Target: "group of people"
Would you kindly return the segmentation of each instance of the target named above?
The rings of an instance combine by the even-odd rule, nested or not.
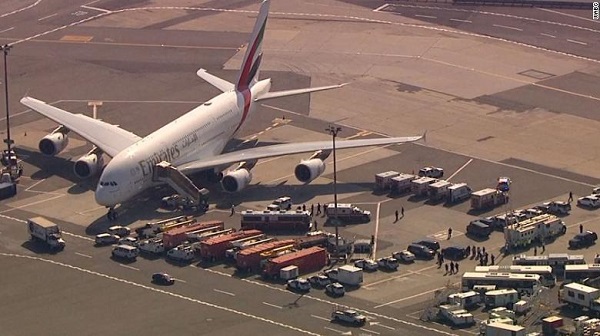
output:
[[[470,255],[472,260],[473,259],[477,259],[479,261],[479,265],[482,266],[494,265],[495,263],[495,257],[492,253],[491,255],[487,253],[485,247],[477,247],[473,245],[472,247],[468,246],[467,245],[466,252],[467,256]]]
[[[459,271],[459,263],[457,262],[450,261],[449,265],[448,263],[444,264],[445,270],[445,275],[450,274],[457,274]]]

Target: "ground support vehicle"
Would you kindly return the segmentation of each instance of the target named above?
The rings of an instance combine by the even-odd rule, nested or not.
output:
[[[140,227],[135,230],[139,238],[150,238],[155,236],[160,233],[179,226],[193,222],[193,216],[179,216],[155,222],[151,222],[146,224],[142,227]]]
[[[258,230],[242,230],[239,231],[211,238],[200,242],[196,249],[196,253],[199,254],[202,259],[206,261],[216,261],[225,258],[226,250],[230,248],[233,241],[244,238],[262,234],[262,232]]]
[[[534,243],[544,242],[548,240],[553,239],[560,235],[566,233],[566,226],[562,220],[553,215],[548,214],[544,214],[524,221],[509,225],[504,228],[505,246],[510,250],[529,246]]]
[[[150,238],[152,239],[147,239],[139,242],[138,245],[140,252],[145,253],[151,254],[155,254],[155,255],[164,253],[166,249],[165,248],[161,238]]]
[[[504,192],[500,191],[496,189],[488,188],[471,193],[471,207],[476,210],[486,209],[495,207],[499,205],[504,204],[508,202],[508,194]]]
[[[345,289],[343,285],[339,283],[335,282],[337,283],[333,283],[326,285],[325,290],[326,294],[336,297],[340,297],[345,295]]]
[[[450,204],[457,203],[470,198],[472,193],[472,189],[465,183],[456,183],[448,187],[448,193],[446,201]]]
[[[273,201],[271,204],[267,206],[267,210],[271,211],[275,211],[290,210],[292,206],[292,201],[291,197],[287,196],[283,196]]]
[[[295,241],[291,239],[286,239],[288,240],[274,241],[258,245],[239,251],[236,257],[236,267],[238,271],[243,271],[250,272],[259,270],[261,262],[276,253],[282,251],[291,251],[295,245]]]
[[[311,285],[317,287],[324,287],[332,283],[331,279],[325,275],[314,275],[310,277],[309,276],[308,280]]]
[[[50,249],[60,251],[65,248],[66,244],[62,237],[60,229],[58,225],[45,218],[41,217],[35,217],[27,219],[27,223],[28,231],[31,236],[32,240],[38,241],[43,243],[47,245]]]
[[[378,268],[378,264],[374,260],[368,259],[359,259],[361,260],[357,260],[354,262],[354,266],[362,269],[365,271],[372,272],[377,270]]]
[[[125,260],[135,261],[137,257],[139,254],[139,249],[135,247],[127,245],[119,245],[113,248],[112,253],[111,253],[114,258],[127,259]]]
[[[309,292],[311,288],[310,284],[306,279],[302,278],[296,278],[298,279],[293,279],[288,281],[287,283],[287,287],[289,290],[301,292]]]
[[[438,167],[434,167],[426,166],[428,167],[421,168],[417,174],[421,177],[426,177],[439,178],[443,177],[444,173],[443,169]]]
[[[184,262],[189,262],[193,261],[195,257],[195,253],[193,247],[190,245],[183,244],[185,245],[180,245],[172,249],[167,252],[167,258],[168,258],[175,261]]]
[[[342,204],[338,203],[337,208],[337,217],[341,220],[349,222],[366,222],[370,221],[371,217],[370,211],[363,210],[351,204]],[[332,203],[328,204],[325,204],[325,209],[324,211],[328,218],[330,220],[336,217],[336,212],[335,205]]]
[[[349,265],[345,265],[340,267],[325,271],[325,275],[331,279],[343,284],[351,286],[360,286],[363,281],[363,269],[353,266]]]
[[[244,230],[255,229],[267,232],[270,231],[309,231],[312,227],[312,219],[309,211],[294,210],[288,211],[260,211],[248,210],[241,212],[241,228]]]
[[[390,185],[390,194],[397,195],[403,194],[411,191],[411,182],[418,177],[411,174],[400,174],[400,175],[392,178]]]
[[[17,194],[17,184],[14,182],[9,173],[3,173],[1,177],[0,178],[0,199],[4,199],[9,198]]]
[[[207,221],[205,222],[194,222],[187,225],[180,226],[163,233],[162,240],[163,238],[163,243],[166,249],[169,249],[181,244],[188,239],[188,233],[191,233],[195,231],[206,229],[223,230],[224,228],[224,221]]]
[[[303,237],[295,239],[295,247],[299,249],[311,247],[316,246],[326,247],[328,244],[328,235],[324,233],[319,234],[313,234]]]
[[[428,193],[430,202],[440,202],[447,199],[449,194],[449,188],[452,184],[449,182],[444,180],[440,180],[436,182],[429,185]]]
[[[568,283],[559,292],[559,302],[566,304],[572,308],[578,308],[583,310],[587,310],[590,315],[600,316],[600,289],[577,283]]]
[[[395,271],[399,268],[399,263],[397,259],[393,257],[383,257],[385,258],[380,258],[377,260],[378,266],[389,271]]]
[[[456,327],[463,327],[473,325],[475,324],[474,316],[466,310],[459,305],[439,305],[439,314],[440,318],[444,319],[452,325]]]
[[[328,259],[327,251],[320,247],[313,247],[285,254],[269,260],[264,264],[263,275],[266,278],[278,277],[282,268],[292,265],[297,266],[300,274],[303,274],[319,270],[327,265]]]
[[[434,183],[438,181],[437,179],[430,177],[421,177],[411,181],[411,191],[415,196],[420,197],[428,195],[429,186]]]
[[[110,234],[119,236],[120,237],[125,237],[130,235],[131,231],[132,230],[127,227],[122,226],[118,225],[116,225],[108,228],[107,232]]]
[[[331,317],[333,321],[346,323],[358,326],[364,325],[367,321],[367,318],[363,315],[353,310],[339,310],[335,309],[332,313]]]
[[[400,175],[400,173],[395,171],[389,171],[387,172],[379,173],[375,175],[375,188],[378,190],[389,190],[391,186],[391,179]]]

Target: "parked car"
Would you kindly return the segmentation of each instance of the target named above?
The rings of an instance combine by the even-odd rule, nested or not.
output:
[[[301,278],[297,278],[295,279],[289,280],[287,283],[287,288],[294,291],[304,292],[308,292],[311,288],[310,284],[307,279]]]
[[[110,234],[117,235],[121,237],[123,237],[128,236],[131,232],[131,230],[127,227],[126,227],[118,225],[116,226],[112,226],[108,228],[108,233]]]
[[[420,169],[418,173],[419,176],[422,177],[441,178],[444,174],[444,170],[442,168],[436,167],[425,167],[421,169]]]
[[[600,187],[595,187],[594,189],[593,187],[592,194],[595,195],[600,195]]]
[[[377,260],[377,264],[382,268],[393,271],[398,269],[399,265],[399,263],[397,259],[392,257],[383,257],[385,258],[380,258]]]
[[[424,239],[417,241],[413,242],[413,243],[425,246],[434,251],[438,251],[440,248],[440,244],[438,241],[431,239]]]
[[[135,247],[126,245],[118,245],[113,249],[112,254],[113,258],[118,258],[125,259],[133,261],[136,260],[136,259],[139,254],[139,249]]]
[[[175,280],[175,279],[170,276],[169,274],[162,272],[158,273],[154,273],[152,276],[152,282],[156,284],[165,285],[170,285],[174,284]]]
[[[354,266],[362,269],[365,271],[376,271],[378,268],[378,264],[374,260],[368,259],[361,259],[354,262]]]
[[[98,245],[108,245],[117,243],[119,241],[120,237],[117,235],[106,233],[102,233],[95,236],[95,244]]]
[[[337,322],[343,322],[352,324],[357,326],[366,324],[367,319],[365,316],[353,310],[347,309],[349,310],[335,310],[332,314],[332,319]]]
[[[600,200],[599,195],[590,195],[584,197],[578,198],[577,203],[578,206],[592,208],[596,208],[600,207]]]
[[[324,275],[315,275],[309,277],[308,280],[311,285],[317,287],[324,287],[330,284],[332,280],[328,277]]]
[[[530,218],[536,217],[541,215],[545,213],[544,212],[538,209],[533,208],[529,208],[522,211],[522,212],[528,216]]]
[[[401,261],[406,262],[414,262],[415,259],[415,255],[407,250],[402,250],[404,251],[398,251],[393,253],[392,256],[394,258]]]
[[[416,258],[427,259],[431,259],[435,256],[435,252],[427,247],[419,244],[414,243],[409,245],[408,244],[407,250],[415,255]]]
[[[326,294],[337,297],[344,296],[345,292],[345,288],[342,284],[335,282],[337,283],[332,283],[326,286],[325,289]]]
[[[591,231],[586,231],[576,235],[576,236],[569,240],[569,247],[574,249],[576,248],[580,248],[590,246],[594,244],[598,238],[596,233]]]
[[[124,237],[126,238],[121,238],[118,242],[119,245],[127,245],[136,247],[138,246],[138,242],[137,238],[131,237]]]
[[[461,246],[451,246],[445,248],[441,250],[442,255],[446,258],[452,260],[461,260],[468,256],[466,248]]]

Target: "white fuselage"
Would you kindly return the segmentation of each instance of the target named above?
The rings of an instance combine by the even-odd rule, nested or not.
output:
[[[101,176],[95,195],[98,205],[113,206],[128,200],[151,186],[158,184],[152,180],[154,166],[161,161],[167,161],[176,167],[192,161],[200,160],[220,154],[228,142],[235,134],[241,125],[244,114],[245,103],[242,93],[235,91],[229,91],[221,94],[194,109],[152,133],[115,156],[105,168]],[[250,103],[246,117],[250,115],[254,107],[252,101],[256,94],[269,91],[271,81],[267,79],[257,83],[251,87]]]

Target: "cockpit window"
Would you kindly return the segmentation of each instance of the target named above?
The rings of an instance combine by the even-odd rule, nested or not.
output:
[[[114,181],[104,182],[101,181],[100,184],[102,186],[117,186],[119,185],[115,182]]]

